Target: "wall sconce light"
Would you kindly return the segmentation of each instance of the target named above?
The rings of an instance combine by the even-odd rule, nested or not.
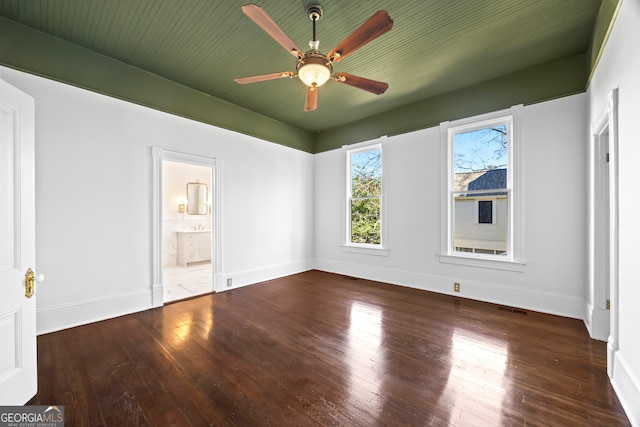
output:
[[[178,206],[178,212],[180,213],[184,213],[185,211],[185,205],[184,203],[180,203]]]

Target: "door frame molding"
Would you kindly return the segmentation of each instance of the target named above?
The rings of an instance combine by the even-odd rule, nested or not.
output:
[[[591,131],[590,200],[590,246],[589,250],[590,260],[590,302],[591,306],[588,315],[589,331],[592,338],[607,340],[607,373],[612,379],[615,353],[618,349],[618,309],[619,303],[618,288],[619,266],[619,233],[618,178],[618,101],[619,97],[618,88],[614,88],[609,94],[606,108],[596,119],[592,124]],[[596,281],[595,275],[599,268],[604,268],[604,260],[598,259],[595,246],[595,237],[601,224],[596,223],[596,190],[604,167],[596,162],[596,156],[600,149],[602,136],[608,131],[609,172],[608,176],[609,194],[608,207],[609,215],[609,281],[610,293],[609,330],[598,333],[594,336],[599,328],[598,321],[598,315],[606,301],[603,300],[605,293],[600,290]]]
[[[162,164],[164,160],[190,164],[200,166],[210,167],[212,171],[212,188],[213,196],[211,200],[212,221],[211,226],[213,290],[218,291],[223,289],[222,256],[222,181],[223,161],[219,159],[168,150],[158,147],[152,147],[153,172],[152,205],[152,278],[151,295],[153,307],[159,307],[164,304],[163,289],[162,255],[163,225],[162,208],[163,204],[162,183]]]

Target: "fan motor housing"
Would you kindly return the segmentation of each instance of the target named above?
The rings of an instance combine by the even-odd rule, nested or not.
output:
[[[332,64],[328,58],[324,55],[316,51],[313,50],[306,52],[304,57],[297,61],[296,68],[297,72],[302,66],[310,64],[316,64],[324,66],[331,72],[333,72]]]

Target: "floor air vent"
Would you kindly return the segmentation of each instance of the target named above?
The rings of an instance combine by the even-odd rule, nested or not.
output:
[[[498,306],[498,310],[515,313],[518,314],[527,315],[527,311],[524,310],[511,307],[503,306]]]

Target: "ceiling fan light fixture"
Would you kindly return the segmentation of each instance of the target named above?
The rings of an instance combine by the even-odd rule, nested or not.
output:
[[[312,22],[313,37],[309,44],[310,50],[304,53],[293,42],[277,25],[260,6],[252,3],[242,6],[242,11],[285,49],[297,59],[296,66],[296,73],[290,72],[274,73],[235,79],[236,83],[243,84],[259,82],[289,77],[298,77],[307,88],[304,111],[314,111],[317,107],[318,92],[317,88],[323,85],[330,79],[378,95],[383,93],[388,89],[388,84],[344,73],[333,74],[333,64],[343,59],[354,51],[390,30],[393,25],[393,21],[385,10],[380,10],[373,15],[352,33],[344,39],[326,55],[319,51],[319,42],[316,36],[316,23],[322,16],[322,9],[318,4],[313,4],[307,7],[307,16]]]
[[[332,67],[327,58],[320,54],[309,53],[298,62],[297,73],[300,80],[308,87],[319,87],[326,83],[331,77]]]

